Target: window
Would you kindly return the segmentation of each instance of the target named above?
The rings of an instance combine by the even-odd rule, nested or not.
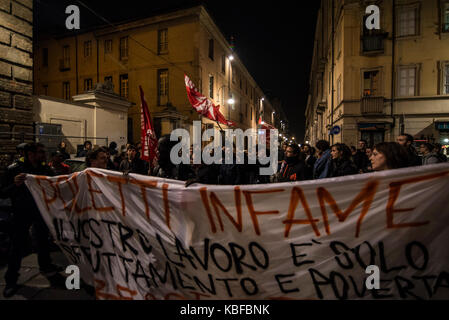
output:
[[[336,33],[335,46],[336,44],[336,56],[337,60],[339,59],[341,55],[341,51],[342,33],[341,28],[339,28]]]
[[[113,77],[111,76],[105,76],[104,78],[104,82],[111,82],[112,84],[113,80]]]
[[[214,40],[212,39],[210,39],[209,42],[208,55],[211,60],[214,60]]]
[[[70,47],[67,45],[63,47],[63,68],[66,69],[70,69]]]
[[[341,75],[340,75],[337,81],[337,103],[340,103],[341,101],[341,88],[342,90],[341,85],[342,87],[341,79]]]
[[[128,98],[129,92],[129,83],[128,74],[122,74],[124,75],[120,75],[119,80],[120,78],[119,84],[120,82],[120,96],[126,98]]]
[[[120,40],[120,60],[127,59],[128,57],[128,37],[122,37]]]
[[[236,70],[234,67],[232,70],[232,83],[235,83],[236,79]]]
[[[449,61],[446,61],[441,63],[441,67],[442,83],[442,91],[441,89],[442,94],[449,94]]]
[[[158,54],[167,54],[168,52],[168,29],[165,28],[165,29],[158,30]]]
[[[63,82],[63,98],[66,100],[70,100],[71,96],[70,91],[70,82]]]
[[[92,43],[89,39],[89,41],[85,41],[84,44],[84,57],[90,57],[92,53]]]
[[[242,91],[242,79],[240,76],[239,81],[239,86]]]
[[[48,93],[48,84],[44,84],[43,87],[43,95],[46,95],[47,97]]]
[[[406,6],[399,8],[397,17],[398,21],[397,20],[398,30],[398,37],[405,36],[413,36],[418,34],[419,6],[415,5],[416,6]]]
[[[214,97],[214,77],[210,75],[209,78],[209,97],[213,99]]]
[[[109,40],[105,40],[104,46],[104,50],[106,54],[108,54],[112,53],[112,39],[107,39]]]
[[[93,83],[91,78],[87,79],[85,79],[84,82],[84,91],[87,91],[92,90],[93,86]]]
[[[158,88],[158,105],[165,105],[168,103],[169,85],[168,70],[166,69],[161,69],[159,70],[158,71]]]
[[[222,73],[226,74],[225,73],[226,61],[226,56],[224,55],[222,55],[221,62],[221,69]]]
[[[449,32],[449,2],[447,2],[442,4],[443,17],[442,18],[442,32]]]
[[[363,74],[363,96],[376,96],[380,95],[379,88],[380,80],[379,82],[380,72],[379,70],[375,70],[373,71],[364,71]]]
[[[399,96],[415,96],[416,94],[417,80],[416,82],[417,76],[417,68],[414,66],[410,67],[400,67],[399,70],[398,74]]]
[[[48,48],[43,48],[42,55],[42,66],[44,67],[48,67]]]

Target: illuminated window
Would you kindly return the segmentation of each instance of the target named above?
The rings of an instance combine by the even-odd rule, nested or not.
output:
[[[364,71],[363,74],[363,96],[375,96],[379,95],[379,83],[380,71],[378,70],[374,70],[372,71]]]
[[[165,29],[158,30],[158,54],[167,54],[168,52],[168,29],[165,28]]]
[[[128,74],[122,74],[124,75],[120,75],[120,82],[119,80],[120,86],[120,96],[126,98],[128,98],[129,92],[129,83]]]

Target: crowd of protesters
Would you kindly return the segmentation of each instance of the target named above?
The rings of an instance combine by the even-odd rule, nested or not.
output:
[[[186,186],[196,183],[227,185],[253,184],[310,180],[344,176],[369,172],[446,162],[447,158],[442,152],[441,145],[424,142],[419,145],[419,154],[413,145],[413,137],[408,134],[403,134],[397,137],[396,142],[382,142],[370,147],[365,140],[358,141],[358,147],[348,146],[342,143],[331,145],[325,140],[318,141],[314,147],[308,144],[303,145],[282,143],[278,155],[278,168],[277,173],[270,177],[260,175],[259,170],[262,165],[258,162],[254,164],[249,164],[247,152],[245,150],[243,164],[238,164],[236,160],[236,152],[232,149],[233,162],[229,164],[224,162],[226,151],[223,147],[223,164],[193,164],[193,150],[190,151],[191,164],[173,164],[170,159],[170,152],[177,142],[171,141],[168,135],[161,138],[158,143],[158,161],[153,167],[140,159],[140,146],[127,145],[120,153],[115,150],[116,144],[106,148],[101,148],[94,152],[87,152],[87,167],[97,167],[129,173],[146,174],[159,177],[186,181]],[[106,162],[95,163],[92,157],[107,158]],[[109,159],[114,155],[113,160]]]
[[[360,140],[357,148],[340,143],[331,145],[325,140],[318,141],[314,147],[308,144],[301,145],[283,143],[279,151],[278,170],[272,177],[259,175],[259,169],[264,166],[258,162],[249,164],[247,152],[244,152],[243,164],[238,164],[236,150],[231,151],[234,161],[230,164],[224,163],[226,148],[223,148],[223,164],[197,164],[193,162],[193,149],[190,149],[190,164],[173,164],[170,158],[171,149],[178,143],[170,140],[169,134],[159,139],[157,153],[158,161],[151,164],[142,160],[140,155],[141,145],[128,144],[117,150],[117,144],[112,141],[108,147],[94,147],[90,141],[85,142],[77,157],[85,157],[85,168],[98,168],[118,171],[124,174],[133,173],[185,181],[186,188],[194,183],[228,185],[236,185],[299,181],[337,177],[370,172],[446,162],[447,158],[441,151],[441,145],[424,142],[419,145],[420,157],[413,146],[413,136],[406,134],[398,136],[396,142],[383,142],[369,147],[366,141]],[[58,267],[52,264],[49,253],[48,231],[30,192],[25,185],[26,174],[53,176],[71,174],[71,167],[64,162],[71,157],[66,151],[66,146],[63,141],[47,160],[45,146],[39,143],[21,144],[17,146],[18,157],[8,168],[2,178],[0,195],[2,199],[9,198],[12,204],[11,241],[8,259],[8,269],[5,276],[6,282],[4,297],[11,297],[17,290],[17,280],[30,226],[34,226],[37,239],[38,262],[41,272],[47,274],[59,271]]]

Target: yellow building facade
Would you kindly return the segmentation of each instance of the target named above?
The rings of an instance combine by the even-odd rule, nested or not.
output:
[[[139,85],[142,86],[156,129],[157,136],[168,134],[175,128],[192,129],[192,122],[201,120],[204,128],[218,125],[212,121],[198,115],[189,103],[185,87],[184,74],[188,75],[202,93],[221,105],[220,110],[226,118],[237,123],[238,129],[257,128],[257,118],[263,108],[272,109],[270,102],[263,98],[264,94],[238,57],[231,49],[230,45],[203,6],[199,6],[130,22],[65,36],[57,38],[41,37],[36,51],[35,64],[35,92],[39,95],[45,95],[69,100],[73,96],[93,89],[97,83],[112,82],[115,92],[133,103],[128,114],[128,141],[140,142],[140,102]],[[231,96],[235,103],[227,104]]]
[[[317,140],[324,139],[334,143],[342,142],[348,145],[356,145],[359,139],[366,139],[370,145],[383,141],[394,141],[397,135],[404,132],[413,135],[416,140],[426,140],[433,143],[449,144],[449,1],[390,0],[374,1],[334,0],[322,0],[316,24],[315,44],[310,79],[310,89],[306,111],[306,140],[314,144]],[[380,29],[368,30],[365,23],[368,16],[366,8],[373,4],[379,7]]]

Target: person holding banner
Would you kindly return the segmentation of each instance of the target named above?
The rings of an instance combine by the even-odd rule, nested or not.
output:
[[[41,272],[47,275],[60,271],[59,268],[52,264],[50,256],[49,235],[48,229],[43,219],[31,193],[25,184],[27,174],[46,176],[54,176],[53,170],[45,164],[46,156],[45,145],[38,143],[28,143],[24,149],[24,162],[16,162],[8,167],[6,174],[3,177],[1,187],[1,198],[11,198],[13,215],[12,218],[11,242],[8,257],[8,268],[5,275],[6,285],[4,292],[4,297],[8,298],[14,295],[18,289],[17,282],[21,265],[22,258],[27,245],[30,226],[34,226],[37,240],[38,262]]]
[[[403,168],[409,166],[409,157],[406,149],[397,143],[393,142],[383,142],[374,146],[372,154],[370,159],[372,164],[372,169],[375,171],[380,171],[394,169]]]

